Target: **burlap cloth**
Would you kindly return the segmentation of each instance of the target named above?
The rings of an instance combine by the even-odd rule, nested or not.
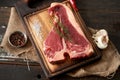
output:
[[[114,73],[118,68],[120,64],[120,56],[117,50],[113,44],[111,43],[113,42],[109,42],[109,46],[105,49],[101,51],[102,55],[102,58],[98,61],[95,62],[95,63],[82,67],[81,67],[78,69],[74,70],[71,72],[66,75],[68,75],[74,77],[81,77],[90,75],[94,75],[103,76],[105,77],[111,74],[112,73]],[[35,61],[38,61],[38,58],[35,52],[35,50],[30,41],[28,39],[28,42],[24,47],[20,48],[15,48],[9,45],[8,40],[8,36],[13,32],[17,30],[22,31],[26,33],[26,32],[23,26],[15,9],[16,8],[11,8],[11,13],[8,25],[7,30],[4,37],[3,41],[1,45],[6,49],[6,51],[16,56],[23,57],[21,58],[26,58],[26,54],[28,58]],[[91,30],[94,34],[95,30],[92,29]]]
[[[32,45],[29,39],[29,37],[27,43],[24,47],[18,48],[13,47],[9,44],[8,39],[8,38],[12,32],[13,33],[15,31],[21,31],[27,34],[21,21],[15,9],[16,8],[11,8],[11,12],[10,17],[8,24],[7,29],[2,42],[1,45],[2,47],[3,45],[3,47],[8,53],[12,54],[17,57],[23,58],[27,58],[26,57],[35,61],[39,60],[38,59],[37,55],[35,53],[35,49]]]

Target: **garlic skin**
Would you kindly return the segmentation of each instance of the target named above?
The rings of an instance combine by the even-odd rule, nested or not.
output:
[[[96,44],[97,44],[98,48],[103,49],[107,48],[109,40],[108,34],[106,30],[104,29],[102,29],[98,31],[97,30],[96,34],[93,34],[92,39],[93,37]]]

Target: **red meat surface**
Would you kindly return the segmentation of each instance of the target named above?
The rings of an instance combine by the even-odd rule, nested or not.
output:
[[[48,11],[51,17],[54,17],[53,24],[54,22],[54,27],[52,28],[45,41],[44,42],[44,49],[45,55],[46,55],[49,62],[55,62],[67,60],[64,58],[66,58],[65,56],[66,54],[69,55],[70,59],[78,59],[90,56],[93,52],[93,49],[91,44],[85,36],[83,32],[80,27],[80,26],[77,22],[71,9],[64,4],[58,3],[52,3],[50,9],[49,7]]]

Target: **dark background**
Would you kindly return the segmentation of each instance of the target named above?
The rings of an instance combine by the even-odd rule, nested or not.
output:
[[[119,52],[120,52],[120,18],[120,0],[75,0],[77,1],[77,5],[79,9],[79,11],[82,17],[85,22],[86,25],[93,28],[97,29],[101,29],[103,28],[107,30],[109,34],[109,37],[111,40],[115,45]],[[28,71],[27,66],[25,65],[17,65],[12,62],[9,64],[3,64],[1,61],[0,64],[0,80],[41,80],[46,78],[40,78],[45,76],[44,75],[44,74],[40,76],[41,73],[43,73],[39,64],[37,63],[34,64],[36,65],[31,65],[30,67],[31,71]],[[0,34],[4,35],[5,29],[2,29],[1,26],[7,26],[9,18],[10,13],[10,9],[17,1],[21,1],[19,0],[0,0]],[[92,76],[80,78],[73,78],[68,76],[64,74],[58,76],[52,79],[55,80],[89,80],[107,80],[107,78],[95,76]],[[120,68],[119,68],[116,73],[114,77],[110,80],[120,80]],[[45,2],[50,2],[53,0],[42,0]],[[39,5],[39,1],[38,0],[37,5]],[[52,1],[56,1],[58,0],[54,0]],[[32,3],[35,5],[37,4]]]

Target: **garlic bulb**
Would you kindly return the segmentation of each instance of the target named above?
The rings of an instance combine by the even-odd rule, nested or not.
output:
[[[99,30],[96,34],[92,34],[94,35],[91,37],[93,37],[96,44],[97,44],[98,48],[103,49],[105,49],[108,45],[109,40],[107,31],[104,29]]]

